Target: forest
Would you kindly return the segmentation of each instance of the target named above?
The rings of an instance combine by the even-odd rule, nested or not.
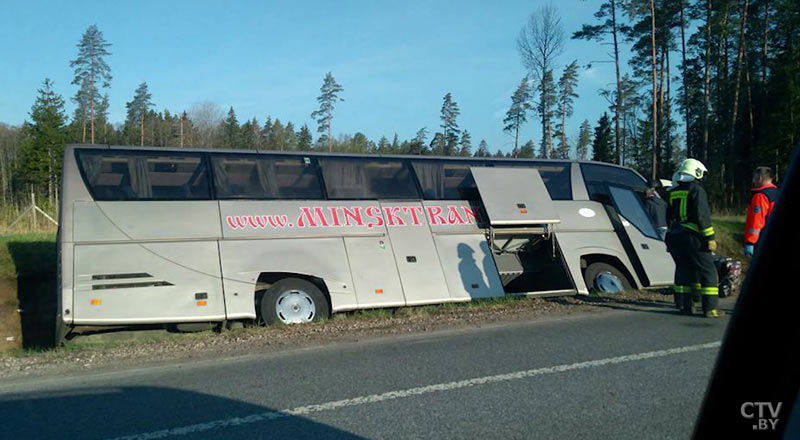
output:
[[[53,212],[56,205],[64,145],[74,143],[145,146],[436,155],[565,158],[596,160],[633,167],[647,178],[671,176],[677,164],[685,157],[698,158],[714,171],[706,184],[716,210],[739,210],[747,202],[751,170],[756,166],[771,166],[780,180],[800,139],[800,4],[795,0],[609,0],[584,2],[583,7],[595,9],[594,20],[578,29],[564,29],[556,5],[543,5],[533,10],[515,40],[507,43],[516,47],[527,74],[514,89],[501,127],[515,142],[507,153],[476,139],[458,121],[460,110],[456,96],[431,97],[431,105],[441,106],[440,120],[419,129],[411,139],[400,139],[397,134],[370,139],[363,133],[335,132],[335,108],[347,95],[331,71],[322,79],[316,109],[310,116],[317,127],[299,126],[277,115],[241,120],[234,107],[224,108],[199,96],[198,102],[184,109],[158,109],[145,81],[129,94],[124,122],[108,120],[112,70],[107,61],[113,47],[96,24],[88,27],[78,40],[73,61],[75,95],[65,98],[54,91],[51,79],[43,78],[25,122],[17,127],[0,122],[0,201],[8,212],[6,221],[28,204],[32,193]],[[592,41],[615,68],[608,87],[594,96],[579,97],[576,90],[580,70],[589,67],[572,60],[563,48],[569,39]],[[608,110],[574,128],[567,125],[578,99],[603,99]],[[535,124],[542,138],[521,142],[519,133],[523,124]],[[632,51],[626,66],[622,63],[621,50]],[[74,105],[74,112],[67,114],[67,99]]]

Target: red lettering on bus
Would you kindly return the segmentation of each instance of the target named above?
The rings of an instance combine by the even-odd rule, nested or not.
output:
[[[341,226],[337,209],[341,209],[337,207],[329,207],[329,211],[331,215],[332,219],[332,226],[338,227]]]
[[[438,206],[430,206],[426,207],[430,225],[447,224],[442,214],[442,208]]]
[[[351,226],[351,219],[356,226],[363,226],[364,224],[360,205],[351,207],[352,208],[344,207],[342,208],[344,220],[346,226]]]
[[[403,212],[411,215],[411,224],[415,226],[419,226],[420,224],[419,214],[423,213],[422,212],[422,206],[403,206],[402,209]]]
[[[315,220],[314,215],[310,207],[301,207],[300,210],[301,212],[298,218],[296,223],[299,228],[312,227],[317,227],[317,223]]]
[[[246,227],[246,223],[242,220],[240,216],[226,216],[226,221],[231,228],[234,229],[244,228]]]
[[[463,206],[462,209],[464,213],[465,218],[468,224],[472,224],[480,222],[480,211],[469,206]]]
[[[460,213],[458,211],[457,206],[448,206],[448,216],[447,218],[448,224],[453,225],[455,224],[462,225],[466,224],[466,221],[462,218]]]
[[[286,225],[288,220],[288,216],[284,215],[276,215],[272,216],[267,216],[268,221],[270,225],[274,228],[284,228]]]
[[[370,221],[366,224],[368,228],[379,227],[384,225],[384,220],[381,215],[381,210],[376,206],[368,206],[366,209],[366,214],[370,219],[375,221]]]
[[[393,207],[384,207],[384,211],[386,218],[387,222],[387,226],[406,226],[406,224],[402,217],[395,214],[400,211],[400,207],[395,206]]]

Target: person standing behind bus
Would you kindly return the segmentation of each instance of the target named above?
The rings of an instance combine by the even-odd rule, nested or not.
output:
[[[745,226],[744,245],[744,251],[746,255],[752,256],[761,232],[765,226],[767,219],[773,208],[778,192],[778,188],[773,182],[773,174],[771,168],[767,167],[757,167],[754,172],[752,181],[754,186],[751,190],[753,194],[747,210],[747,214]]]
[[[647,212],[663,241],[667,228],[667,221],[666,216],[667,208],[667,204],[660,196],[657,191],[659,185],[657,181],[651,181],[645,195],[644,206]]]
[[[682,314],[692,314],[692,296],[701,296],[704,316],[711,318],[716,318],[722,315],[718,310],[718,274],[711,254],[717,246],[706,192],[700,184],[708,169],[699,161],[691,158],[684,160],[673,178],[674,184],[669,191],[669,201],[667,217],[670,224],[666,239],[667,246],[675,262],[675,302]]]

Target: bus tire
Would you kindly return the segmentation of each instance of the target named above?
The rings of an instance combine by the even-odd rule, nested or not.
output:
[[[601,262],[595,262],[588,265],[584,272],[584,280],[588,289],[603,293],[610,293],[614,294],[623,291],[633,289],[627,278],[622,272],[615,267],[609,264]]]
[[[298,278],[285,278],[276,282],[265,291],[260,302],[260,311],[262,319],[267,325],[276,323],[291,324],[296,324],[322,320],[328,318],[329,304],[323,292],[314,284],[306,280]]]

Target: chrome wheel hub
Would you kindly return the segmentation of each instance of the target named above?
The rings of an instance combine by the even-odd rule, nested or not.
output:
[[[595,278],[595,287],[600,291],[605,293],[616,294],[622,292],[624,288],[622,281],[615,275],[609,272],[602,272],[597,274]]]
[[[310,295],[303,291],[294,289],[282,292],[277,299],[276,304],[276,313],[281,322],[288,324],[303,323],[312,321],[315,316],[315,306],[314,301]]]

